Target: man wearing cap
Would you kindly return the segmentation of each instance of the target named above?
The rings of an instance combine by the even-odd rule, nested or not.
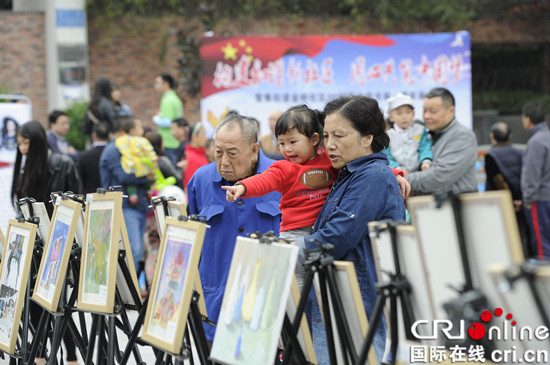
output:
[[[392,124],[392,128],[388,132],[390,139],[390,146],[383,151],[387,155],[392,168],[403,170],[405,175],[411,172],[420,170],[426,170],[430,167],[433,156],[431,148],[432,144],[427,131],[422,123],[414,120],[414,109],[412,97],[398,92],[397,95],[387,100],[388,106],[388,121]]]
[[[415,194],[429,194],[444,195],[449,193],[458,194],[477,191],[477,185],[475,165],[477,156],[477,144],[475,134],[470,130],[459,123],[455,117],[455,99],[451,92],[444,88],[434,88],[425,95],[424,101],[423,116],[426,127],[429,131],[432,139],[433,160],[429,170],[413,172],[406,176]]]

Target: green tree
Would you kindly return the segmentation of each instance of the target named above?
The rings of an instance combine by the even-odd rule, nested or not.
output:
[[[66,136],[65,136],[70,145],[72,145],[75,149],[80,150],[84,150],[86,144],[87,138],[83,132],[83,122],[88,104],[87,102],[74,102],[66,111],[68,115],[70,123],[70,127],[68,132]]]

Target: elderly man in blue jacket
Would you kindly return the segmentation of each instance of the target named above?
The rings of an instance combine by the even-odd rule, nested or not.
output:
[[[209,319],[217,322],[222,302],[236,239],[237,236],[246,236],[247,233],[259,231],[263,233],[271,230],[278,234],[281,216],[279,208],[280,194],[275,192],[260,197],[240,200],[235,204],[226,201],[226,192],[220,187],[230,185],[240,180],[266,170],[273,161],[267,158],[261,151],[258,142],[258,130],[254,122],[237,114],[225,118],[217,127],[214,140],[215,150],[215,162],[198,169],[188,184],[188,201],[190,213],[204,216],[211,227],[206,232],[199,269]],[[209,325],[205,325],[206,336],[209,341],[213,340],[215,328]]]

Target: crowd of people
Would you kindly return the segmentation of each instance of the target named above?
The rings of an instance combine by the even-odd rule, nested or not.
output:
[[[367,316],[374,310],[376,275],[367,222],[389,219],[405,220],[405,198],[411,194],[459,194],[477,191],[476,159],[477,147],[475,134],[455,119],[455,98],[446,88],[434,88],[425,94],[421,121],[415,119],[413,99],[401,93],[389,99],[386,120],[375,99],[363,96],[340,97],[327,103],[323,111],[314,110],[303,104],[270,114],[271,134],[260,138],[258,121],[231,111],[219,124],[211,141],[206,138],[204,126],[200,122],[191,124],[183,117],[183,105],[176,92],[174,79],[163,72],[153,82],[160,96],[160,111],[153,119],[156,129],[143,130],[142,123],[121,100],[117,90],[105,77],[97,80],[84,123],[85,132],[90,136],[91,148],[83,152],[74,151],[65,138],[69,123],[67,113],[55,111],[50,114],[48,134],[38,122],[29,122],[20,127],[17,136],[18,149],[12,188],[12,199],[28,196],[47,203],[51,191],[95,192],[98,187],[122,186],[128,198],[123,201],[123,212],[136,266],[142,257],[148,208],[158,170],[166,177],[172,176],[186,195],[189,213],[204,216],[210,226],[204,239],[199,271],[209,318],[214,322],[218,319],[236,238],[257,231],[273,231],[300,249],[297,279],[303,278],[304,251],[315,248],[317,242],[332,243],[334,259],[354,262]],[[523,110],[523,123],[530,136],[524,156],[509,145],[509,129],[503,122],[492,127],[491,134],[496,146],[487,154],[487,189],[510,189],[513,195],[522,231],[526,237],[524,249],[527,255],[544,257],[550,255],[550,135],[541,104],[529,103]],[[307,310],[319,364],[328,364],[327,344],[320,311],[313,297]],[[384,351],[386,330],[383,324],[377,332],[373,345],[379,361]],[[213,341],[215,327],[205,324],[207,339]]]

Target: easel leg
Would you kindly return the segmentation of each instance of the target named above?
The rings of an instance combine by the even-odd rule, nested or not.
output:
[[[331,365],[336,365],[337,363],[333,333],[332,328],[332,324],[330,312],[329,305],[328,295],[326,285],[325,274],[321,272],[318,273],[319,278],[321,294],[323,311],[323,317],[325,321],[325,329],[327,342],[330,361]]]
[[[47,311],[43,311],[40,318],[39,323],[36,329],[29,355],[27,359],[30,364],[34,364],[35,359],[40,347],[45,346],[45,330],[47,323],[48,316],[51,315]],[[41,341],[44,340],[44,343]]]
[[[162,365],[164,360],[165,354],[163,352],[159,352],[156,357],[155,365]]]
[[[395,362],[395,357],[397,353],[399,335],[398,337],[398,323],[397,296],[393,295],[390,298],[390,312],[391,330],[390,328],[391,334],[391,350],[392,362]]]
[[[61,345],[61,332],[62,322],[61,318],[54,318],[54,324],[53,333],[51,341],[51,349],[49,358],[47,364],[49,365],[53,365],[56,363],[57,357],[57,352]]]
[[[338,290],[336,286],[336,280],[334,274],[334,267],[331,265],[325,267],[326,277],[330,292],[335,294],[331,296],[332,305],[334,309],[334,317],[339,335],[341,347],[345,353],[349,354],[352,363],[357,362],[357,354],[349,328],[346,319],[344,307],[340,296],[336,294]],[[344,362],[348,364],[348,356],[344,354]]]
[[[292,334],[297,334],[299,330],[301,322],[309,296],[313,283],[314,273],[317,269],[314,270],[309,270],[305,281],[304,285],[300,294],[300,299],[297,307],[295,316],[292,323]],[[294,346],[290,346],[285,349],[283,355],[283,365],[287,365],[290,360]]]
[[[140,331],[143,324],[146,312],[147,304],[149,297],[148,295],[145,299],[131,334],[125,350],[121,361],[121,365],[125,365],[129,359],[131,351],[134,349]],[[136,358],[136,362],[139,363]]]
[[[363,347],[361,353],[359,357],[358,364],[365,364],[367,359],[368,354],[378,328],[382,319],[384,305],[387,298],[388,294],[386,290],[382,290],[379,294],[377,298],[373,312],[371,321]],[[391,360],[395,363],[395,357]]]
[[[292,356],[294,348],[297,351],[295,356],[299,364],[306,364],[307,361],[298,341],[297,337],[298,331],[293,331],[292,324],[287,314],[285,316],[283,327],[283,333],[286,334],[286,342],[285,346],[286,348],[283,354],[283,364],[286,365],[290,360]]]
[[[204,331],[200,317],[198,305],[198,294],[194,291],[190,307],[190,312],[188,317],[192,324],[191,329],[195,343],[197,349],[201,365],[208,365],[212,363],[208,359],[209,347],[207,343]]]
[[[92,323],[91,327],[90,336],[88,343],[86,358],[85,363],[87,365],[92,365],[92,362],[95,345],[97,333],[98,321],[98,315],[92,314]]]
[[[85,358],[86,356],[86,345],[84,341],[85,336],[81,336],[81,335],[78,331],[76,325],[72,319],[72,317],[68,322],[68,328],[70,332],[70,333],[73,337],[77,346],[78,347],[82,357]]]
[[[117,342],[115,338],[115,320],[114,316],[110,316],[108,319],[109,334],[108,335],[108,364],[110,365],[114,365],[115,349],[115,345]]]

